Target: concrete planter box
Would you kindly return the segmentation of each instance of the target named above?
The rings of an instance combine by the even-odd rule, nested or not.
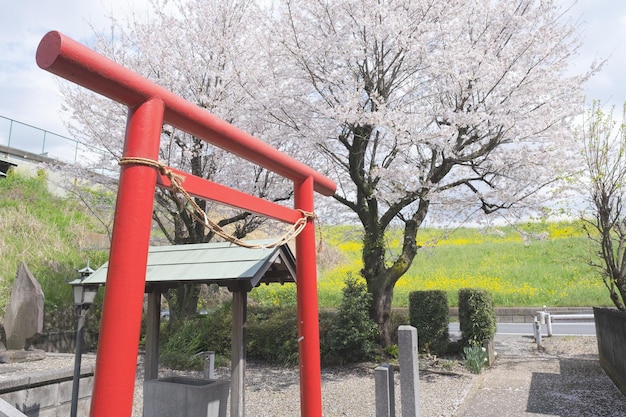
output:
[[[230,382],[226,380],[212,380],[178,376],[160,378],[144,382],[144,417],[226,417],[226,410],[229,392]]]
[[[621,391],[626,396],[626,355],[624,355],[624,348],[626,345],[626,312],[619,311],[615,309],[594,307],[594,314],[599,356],[599,361],[603,369]]]

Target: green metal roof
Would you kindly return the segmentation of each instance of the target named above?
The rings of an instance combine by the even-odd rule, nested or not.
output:
[[[226,242],[212,243],[149,247],[146,277],[146,286],[157,285],[165,287],[175,286],[184,283],[215,283],[233,290],[240,288],[249,290],[263,282],[268,284],[274,282],[295,282],[295,257],[286,244],[276,248],[251,249],[242,247]],[[108,261],[85,280],[84,284],[106,284]],[[260,245],[271,243],[270,239],[247,242]]]

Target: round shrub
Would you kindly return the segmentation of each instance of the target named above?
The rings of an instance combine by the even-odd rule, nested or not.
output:
[[[337,363],[342,364],[370,360],[374,358],[377,351],[376,338],[378,334],[378,328],[375,322],[370,318],[369,313],[371,301],[371,295],[367,291],[366,285],[350,275],[345,279],[345,285],[342,291],[343,295],[337,315],[335,325],[329,329],[325,337],[326,346],[325,359],[327,363]]]

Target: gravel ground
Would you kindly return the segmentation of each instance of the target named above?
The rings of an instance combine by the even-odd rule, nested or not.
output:
[[[246,415],[253,417],[295,417],[300,415],[299,404],[300,397],[298,372],[296,368],[285,368],[249,362],[246,373]],[[420,404],[422,417],[441,416],[454,416],[459,410],[464,400],[481,377],[467,372],[460,362],[422,358],[420,364]],[[374,391],[374,364],[362,364],[358,366],[325,368],[322,373],[323,414],[328,417],[343,416],[375,416]],[[500,365],[497,359],[494,369],[506,365],[506,359],[524,358],[535,359],[550,357],[566,358],[573,357],[597,360],[596,337],[560,337],[544,338],[544,349],[538,350],[532,338],[519,336],[496,336],[495,350],[502,359]],[[25,372],[36,372],[73,367],[73,355],[49,355],[45,360],[26,363],[0,365],[0,381]],[[133,417],[142,417],[142,397],[143,368],[140,357],[137,373]],[[399,377],[396,373],[396,415],[401,415]],[[217,368],[216,373],[217,378],[228,378],[228,368]],[[91,354],[83,357],[83,363],[91,363],[94,359]],[[159,376],[166,376],[171,373],[162,369]]]
[[[300,417],[299,401],[300,399],[298,370],[249,362],[246,373],[246,415],[253,417]],[[459,361],[438,360],[434,358],[420,358],[420,408],[422,417],[432,417],[455,416],[480,376],[469,373]],[[330,368],[322,369],[322,387],[323,415],[328,417],[351,416],[375,416],[374,389],[374,364],[362,364],[358,366]],[[538,359],[549,357],[569,358],[578,357],[597,359],[597,345],[595,337],[555,337],[543,339],[543,348],[538,350],[532,337],[516,336],[496,336],[495,349],[504,367],[507,360],[519,358]],[[141,382],[143,377],[141,365],[139,367],[135,395],[135,406],[132,417],[141,417],[141,405],[142,401]],[[396,415],[401,415],[399,376],[396,374],[395,394],[396,400]],[[217,378],[229,378],[228,369],[221,368],[216,370]],[[165,376],[172,371],[161,370],[160,375]],[[494,368],[499,366],[497,359]]]
[[[297,368],[287,368],[255,363],[248,363],[246,374],[246,391],[245,395],[246,415],[254,417],[300,417],[300,401],[299,378]],[[374,364],[362,364],[358,366],[326,368],[322,370],[322,404],[324,416],[375,416],[375,411]],[[469,391],[476,375],[467,372],[459,362],[434,361],[429,358],[427,369],[420,369],[420,404],[423,417],[440,416],[452,416],[458,408]],[[142,417],[142,394],[141,389],[142,371],[140,366],[138,373],[138,381],[136,385],[133,417]],[[399,375],[395,375],[396,416],[401,414]],[[228,369],[218,368],[216,372],[216,378],[229,378]],[[160,370],[160,376],[166,376],[172,371]],[[445,369],[441,363],[446,363]]]

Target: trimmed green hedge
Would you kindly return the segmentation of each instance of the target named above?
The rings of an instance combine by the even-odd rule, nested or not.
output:
[[[248,308],[247,333],[247,358],[286,365],[294,365],[298,363],[298,334],[296,305],[281,307],[264,307],[256,306]]]
[[[371,298],[362,282],[348,277],[340,307],[337,311],[321,311],[319,318],[322,365],[341,364],[373,360],[378,353],[376,342],[378,328],[368,315]],[[211,314],[188,319],[175,329],[168,329],[165,325],[162,334],[161,362],[166,366],[178,369],[202,369],[203,363],[201,352],[214,351],[220,358],[230,358],[232,322],[231,304],[229,303]],[[247,317],[246,351],[248,358],[256,360],[285,365],[296,365],[298,361],[298,334],[297,309],[294,304],[282,306],[248,306]]]
[[[447,295],[446,291],[438,290],[430,291],[416,291],[409,293],[409,324],[417,329],[418,339],[418,348],[420,352],[439,354],[447,353],[449,341],[449,309]]]
[[[496,318],[493,299],[491,293],[485,290],[477,288],[467,288],[459,290],[459,323],[462,336],[461,341],[462,345],[482,345],[483,340],[492,338],[496,332]]]

